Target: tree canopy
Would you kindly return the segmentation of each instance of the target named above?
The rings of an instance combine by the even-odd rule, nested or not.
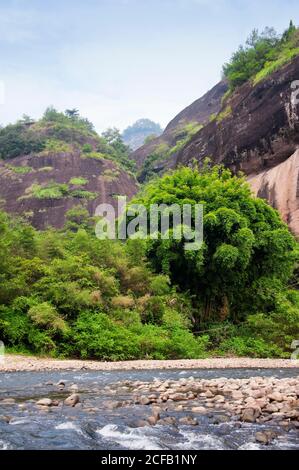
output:
[[[189,291],[201,307],[199,311],[199,321],[222,320],[227,318],[242,320],[248,312],[255,312],[262,308],[265,313],[273,309],[275,302],[275,294],[286,285],[292,273],[294,262],[294,253],[295,241],[288,228],[281,220],[279,214],[263,200],[253,197],[248,184],[243,177],[233,176],[229,170],[219,166],[210,167],[207,162],[203,169],[181,168],[148,184],[138,198],[133,202],[143,204],[148,208],[153,204],[204,204],[204,243],[199,251],[185,251],[184,240],[149,240],[147,248],[147,255],[156,271],[169,275],[173,283],[185,291]]]

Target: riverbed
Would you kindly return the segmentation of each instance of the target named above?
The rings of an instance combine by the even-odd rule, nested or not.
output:
[[[294,378],[298,377],[298,368],[268,369],[226,369],[162,370],[130,370],[96,371],[77,370],[20,372],[1,372],[0,377],[0,449],[47,449],[68,450],[79,449],[102,450],[144,449],[149,450],[201,450],[216,449],[220,450],[235,449],[242,450],[253,449],[299,449],[298,428],[278,426],[276,421],[262,424],[241,422],[233,415],[223,421],[223,411],[219,404],[217,409],[210,408],[205,414],[196,415],[197,425],[180,424],[182,412],[170,406],[166,416],[173,419],[177,424],[165,424],[165,408],[162,413],[161,421],[154,425],[141,426],[136,423],[146,420],[152,413],[151,406],[147,407],[130,402],[132,395],[130,384],[134,382],[142,383],[158,381],[178,381],[190,378],[195,380],[232,379],[245,379],[253,377],[271,377],[279,379]],[[256,432],[272,431],[275,437],[267,446],[256,441]],[[64,401],[74,390],[80,397],[80,402],[74,407],[65,406]],[[48,398],[60,405],[48,407],[37,405],[38,399]],[[116,402],[121,405],[113,406]]]

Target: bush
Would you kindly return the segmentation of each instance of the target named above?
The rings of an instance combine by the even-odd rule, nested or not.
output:
[[[63,333],[67,332],[67,326],[65,322],[54,307],[48,303],[45,302],[30,308],[27,314],[34,324],[44,329],[53,331],[55,333]]]

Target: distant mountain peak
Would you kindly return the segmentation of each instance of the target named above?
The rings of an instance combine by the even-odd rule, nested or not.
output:
[[[123,140],[133,151],[137,149],[143,145],[148,137],[157,137],[162,134],[163,130],[159,124],[149,119],[145,118],[138,119],[134,124],[125,129],[122,135]]]

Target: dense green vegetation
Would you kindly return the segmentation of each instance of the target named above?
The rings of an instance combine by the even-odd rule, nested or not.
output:
[[[169,276],[173,285],[178,285],[181,291],[188,292],[193,301],[195,329],[205,330],[228,321],[230,325],[234,325],[234,336],[221,345],[221,349],[250,354],[250,348],[257,342],[259,354],[265,346],[264,354],[286,350],[299,333],[299,291],[288,291],[288,283],[292,276],[298,255],[296,242],[277,212],[264,201],[251,196],[250,189],[244,178],[231,175],[230,171],[218,166],[210,169],[208,161],[202,170],[186,168],[182,168],[169,175],[153,180],[134,201],[149,208],[150,204],[204,204],[204,243],[199,251],[186,251],[184,248],[186,240],[167,240],[159,239],[149,241],[147,245],[147,255],[155,271]],[[239,333],[235,332],[238,324]]]
[[[92,158],[105,159],[113,161],[118,165],[128,171],[133,172],[135,168],[135,163],[129,159],[129,148],[123,142],[120,132],[116,129],[109,129],[100,136],[95,131],[92,123],[87,119],[80,116],[79,112],[75,109],[71,110],[67,110],[63,113],[59,112],[51,106],[45,112],[42,118],[36,122],[29,117],[25,116],[15,124],[12,124],[0,129],[0,159],[9,160],[19,156],[34,154],[43,156],[51,154],[62,154],[72,152],[80,152],[83,158]]]
[[[224,75],[228,80],[230,84],[230,88],[234,89],[251,79],[256,83],[263,79],[289,61],[295,56],[299,54],[299,31],[291,21],[288,29],[280,37],[273,28],[266,28],[261,34],[255,29],[248,39],[245,46],[240,46],[237,52],[234,53],[230,61],[224,65],[223,70]]]
[[[45,354],[96,358],[110,360],[137,358],[197,357],[205,354],[206,337],[197,339],[189,332],[191,312],[191,306],[185,296],[179,294],[171,287],[167,276],[152,274],[143,258],[143,248],[138,241],[130,241],[125,245],[110,241],[100,241],[93,235],[91,222],[85,209],[79,208],[69,212],[66,229],[60,232],[53,230],[38,232],[28,225],[0,213],[0,336],[7,346],[19,351],[28,351]]]
[[[221,166],[210,169],[208,163],[203,170],[182,168],[148,184],[136,200],[147,206],[151,203],[203,203],[205,208],[204,225],[204,245],[200,251],[184,251],[184,241],[170,240],[129,240],[125,242],[96,239],[94,232],[94,221],[89,216],[87,210],[80,206],[68,212],[65,229],[39,232],[26,223],[0,212],[0,336],[8,347],[15,351],[25,351],[56,356],[85,357],[109,360],[140,358],[193,358],[216,354],[268,357],[289,357],[291,343],[299,335],[298,250],[294,239],[280,219],[278,213],[261,200],[252,198],[248,187],[243,178],[233,176]]]

